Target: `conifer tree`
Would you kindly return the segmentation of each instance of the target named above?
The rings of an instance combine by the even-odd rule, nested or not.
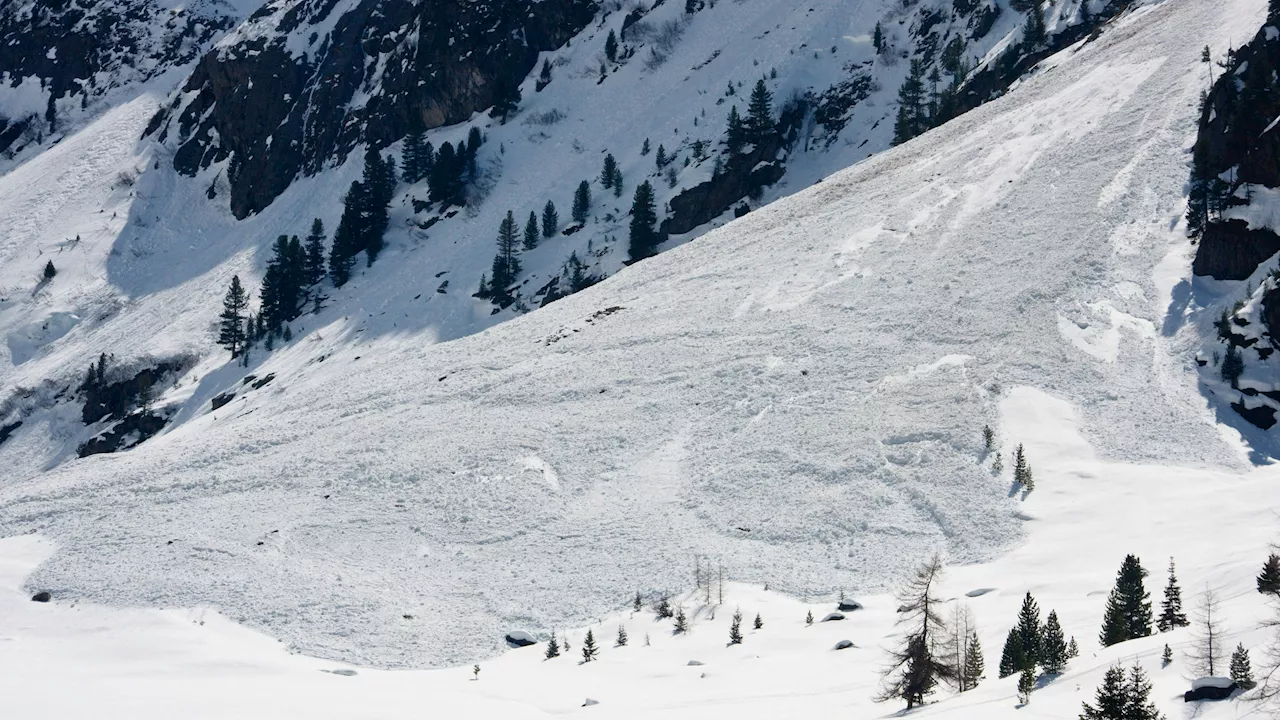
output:
[[[984,450],[989,453],[994,449],[995,438],[995,434],[992,428],[988,425],[984,425],[983,430]]]
[[[664,596],[660,598],[655,608],[656,616],[660,619],[665,619],[673,617],[674,614],[668,597],[664,595]]]
[[[625,647],[628,642],[628,635],[624,625],[619,624],[615,644],[619,647]]]
[[[388,225],[388,208],[395,191],[396,181],[396,173],[393,159],[389,156],[384,158],[371,147],[366,153],[364,171],[361,183],[367,188],[366,205],[363,209],[363,216],[358,235],[360,241],[356,251],[362,250],[366,252],[367,265],[372,267],[383,246],[383,238]]]
[[[1119,666],[1113,666],[1107,670],[1102,684],[1096,689],[1094,706],[1084,702],[1080,720],[1128,720],[1127,712],[1129,703],[1129,697],[1125,671]]]
[[[1033,667],[1026,667],[1020,673],[1017,685],[1017,691],[1020,704],[1025,705],[1029,704],[1031,694],[1035,688],[1035,683],[1036,675]]]
[[[491,291],[493,296],[500,299],[507,297],[507,292],[522,269],[518,259],[519,237],[518,227],[512,212],[508,212],[500,226],[497,242],[498,251],[492,265]]]
[[[1037,48],[1045,42],[1046,36],[1046,27],[1038,0],[1036,0],[1029,9],[1023,39],[1024,48],[1029,52]]]
[[[874,28],[873,35],[873,47],[877,54],[884,54],[886,47],[884,33],[881,23],[877,22]]]
[[[43,270],[42,275],[44,280],[48,281],[53,279],[57,275],[57,271],[51,260],[48,260]]]
[[[1143,582],[1146,573],[1141,567],[1138,558],[1130,554],[1126,556],[1118,573],[1116,583],[1107,600],[1103,626],[1099,640],[1104,647],[1132,639],[1146,637],[1151,634],[1152,611],[1149,595],[1145,590]]]
[[[1150,698],[1152,686],[1141,666],[1136,662],[1130,669],[1126,691],[1126,720],[1161,720],[1162,716],[1157,710]]]
[[[1043,661],[1041,643],[1043,632],[1038,605],[1029,591],[1024,598],[1015,629],[1017,635],[1020,663],[1014,669],[1020,671],[1027,667],[1034,668]]]
[[[631,260],[635,261],[649,257],[656,253],[659,241],[656,225],[657,220],[654,205],[654,192],[651,184],[646,181],[637,187],[632,206],[630,226],[630,243],[629,252]]]
[[[908,710],[922,704],[926,696],[933,692],[939,682],[951,684],[958,682],[960,670],[945,659],[941,649],[949,634],[940,611],[943,602],[935,595],[936,585],[941,580],[942,568],[941,559],[936,555],[917,570],[899,592],[898,625],[907,629],[900,648],[892,652],[890,661],[884,673],[884,685],[876,700],[882,701],[894,698],[905,700]]]
[[[1252,689],[1255,685],[1252,675],[1251,666],[1248,650],[1244,648],[1243,644],[1239,642],[1231,657],[1229,668],[1229,677],[1242,688],[1246,690]]]
[[[759,79],[751,94],[746,122],[746,128],[748,140],[758,146],[774,133],[775,127],[772,111],[772,96],[763,79]]]
[[[540,237],[537,216],[535,212],[530,212],[529,217],[524,228],[523,243],[524,250],[532,250],[536,248]]]
[[[655,156],[655,163],[657,168],[661,170],[663,168],[667,165],[669,161],[666,154],[665,147],[660,144]]]
[[[411,184],[418,182],[425,176],[423,134],[416,130],[409,133],[404,140],[401,164],[402,176],[405,182]]]
[[[677,608],[675,617],[674,628],[675,632],[680,633],[684,633],[688,631],[688,622],[682,605]]]
[[[814,618],[811,609],[809,609],[806,615],[805,622],[807,626],[811,626],[814,622]]]
[[[649,138],[645,138],[642,145],[641,154],[643,156],[647,156],[651,149],[650,141]]]
[[[1222,646],[1222,638],[1225,632],[1221,622],[1216,592],[1207,587],[1196,609],[1193,641],[1186,653],[1191,672],[1201,676],[1216,676],[1224,669],[1225,655]]]
[[[1073,659],[1079,656],[1079,649],[1074,636],[1072,636],[1067,647],[1067,660]]]
[[[590,207],[591,200],[589,183],[583,179],[575,192],[572,210],[572,217],[575,222],[580,224],[585,223]]]
[[[550,61],[544,59],[544,63],[541,67],[539,78],[535,88],[538,93],[548,85],[549,85],[552,79],[552,67]]]
[[[998,678],[1005,678],[1019,671],[1026,664],[1023,655],[1021,643],[1015,627],[1010,630],[1006,638],[998,668]]]
[[[617,61],[618,41],[615,31],[611,29],[606,39],[605,48],[605,53],[608,61],[612,63]]]
[[[1275,595],[1280,596],[1280,556],[1275,553],[1271,553],[1265,563],[1261,572],[1257,577],[1257,589],[1259,593]]]
[[[1170,646],[1166,643],[1163,648],[1161,662],[1162,660],[1162,667],[1166,667],[1173,662],[1173,655]]]
[[[928,128],[924,99],[924,79],[925,65],[920,58],[912,58],[909,73],[900,88],[898,98],[899,107],[895,128],[894,145],[901,144],[925,132]]]
[[[323,224],[319,218],[314,218],[310,232],[306,239],[305,256],[303,272],[306,285],[313,285],[321,281],[325,275],[324,258],[324,246],[325,236]]]
[[[761,615],[758,612],[754,619],[753,626],[754,629],[759,630],[763,628],[763,623]]]
[[[619,167],[615,166],[613,174],[612,186],[614,197],[622,197],[624,186],[622,173]]]
[[[638,612],[643,608],[641,592],[637,589],[633,602],[633,612]]]
[[[490,113],[491,117],[499,119],[501,124],[505,124],[511,115],[515,113],[522,98],[522,94],[517,81],[513,81],[504,77],[500,77],[495,87],[493,105]],[[474,161],[475,150],[478,150],[478,145],[473,148],[469,142],[470,159]]]
[[[1022,444],[1018,444],[1014,454],[1014,482],[1022,485],[1027,492],[1034,490],[1034,479],[1032,471],[1026,459]]]
[[[741,630],[742,613],[737,609],[732,617],[729,637],[730,639],[730,644],[741,644],[743,638]]]
[[[549,200],[544,207],[542,216],[543,230],[543,236],[549,238],[553,236],[559,227],[559,219],[558,212],[553,202]]]
[[[615,178],[619,171],[615,157],[610,153],[605,156],[600,180],[603,187],[610,190],[614,186]]]
[[[735,104],[730,110],[728,116],[725,141],[727,150],[731,158],[741,153],[747,141],[747,130]]]
[[[468,162],[466,153],[459,154],[451,143],[445,141],[436,153],[435,159],[428,173],[430,197],[431,201],[441,203],[441,209],[450,205],[461,206],[465,204],[463,174]]]
[[[984,676],[985,671],[983,654],[980,642],[976,631],[971,633],[966,646],[963,671],[965,689],[971,689],[977,686]]]
[[[553,630],[544,654],[545,659],[551,659],[560,656],[560,647],[553,628]]]
[[[1181,592],[1177,581],[1173,559],[1171,557],[1168,572],[1169,578],[1164,590],[1164,596],[1161,613],[1157,623],[1159,631],[1164,632],[1190,624],[1182,610]]]
[[[593,631],[589,629],[584,639],[583,646],[581,650],[583,657],[583,663],[594,661],[598,652],[598,648],[594,639]]]
[[[1227,351],[1222,361],[1220,369],[1220,373],[1223,380],[1229,383],[1232,388],[1238,388],[1238,382],[1244,370],[1244,363],[1242,355],[1234,344],[1229,344]]]
[[[247,342],[245,327],[245,315],[248,305],[248,297],[237,275],[233,277],[223,303],[223,310],[220,316],[220,328],[218,343],[229,350],[233,359],[239,356]]]
[[[1065,667],[1067,660],[1067,647],[1062,629],[1055,611],[1051,611],[1046,621],[1040,644],[1041,662],[1046,674],[1060,674]]]

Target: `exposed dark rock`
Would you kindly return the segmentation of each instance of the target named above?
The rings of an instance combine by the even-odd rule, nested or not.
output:
[[[1260,405],[1252,408],[1248,407],[1242,402],[1232,402],[1231,407],[1242,417],[1251,424],[1263,430],[1267,430],[1276,424],[1275,409],[1267,405]]]
[[[215,411],[226,405],[234,399],[236,395],[234,392],[227,392],[215,396],[211,401],[211,409]]]
[[[783,165],[776,161],[780,143],[777,138],[772,138],[748,152],[733,158],[725,165],[721,174],[682,192],[669,201],[671,215],[661,223],[660,232],[662,236],[689,232],[721,215],[742,199],[778,181],[786,171]]]
[[[1280,236],[1266,229],[1250,230],[1244,221],[1232,220],[1230,221],[1209,223],[1201,238],[1192,266],[1193,274],[1212,277],[1219,280],[1241,280],[1249,277],[1261,263],[1280,251]]]
[[[855,647],[854,643],[848,639],[844,639],[839,641],[834,645],[833,650],[840,650],[849,649]]]
[[[1196,687],[1184,693],[1183,698],[1185,702],[1201,701],[1203,700],[1218,701],[1227,699],[1240,687],[1235,681],[1228,684],[1207,684]]]
[[[0,444],[4,443],[11,435],[15,431],[22,426],[23,421],[19,420],[6,425],[0,426]]]
[[[275,379],[275,373],[271,373],[263,377],[255,380],[252,384],[252,389],[259,389],[270,383]]]
[[[842,612],[849,612],[861,610],[865,607],[862,604],[854,600],[848,599],[838,602],[838,610]]]
[[[512,631],[505,635],[505,640],[510,646],[515,648],[532,646],[538,642],[530,634],[524,631]]]
[[[534,68],[538,53],[559,47],[589,23],[598,9],[594,0],[492,0],[488,2],[450,0],[416,3],[405,0],[362,0],[335,21],[336,2],[297,3],[275,0],[259,11],[257,25],[268,32],[243,33],[204,57],[171,103],[153,122],[149,132],[176,145],[174,168],[187,175],[226,159],[232,213],[241,218],[265,208],[300,174],[311,175],[342,159],[360,142],[383,148],[415,130],[462,122],[493,104],[496,87],[519,83]],[[288,44],[309,46],[310,56],[289,54]],[[375,78],[366,71],[379,59],[385,72]],[[369,97],[362,105],[351,105],[358,92]],[[316,33],[329,22],[333,28],[322,37]]]
[[[166,376],[179,373],[186,369],[186,365],[181,361],[160,362],[154,368],[144,368],[131,377],[111,383],[97,384],[85,384],[80,388],[84,395],[85,401],[82,413],[82,421],[87,425],[106,419],[121,420],[141,399],[144,392],[160,387]]]
[[[839,621],[846,620],[845,615],[839,612],[832,612],[825,616],[822,620],[822,622]]]
[[[46,603],[51,602],[51,593],[47,591],[41,591],[34,594],[30,599],[35,602]]]
[[[79,447],[77,451],[78,456],[82,458],[92,455],[112,453],[138,445],[156,434],[166,426],[168,417],[145,411],[129,414],[109,430],[88,441]]]

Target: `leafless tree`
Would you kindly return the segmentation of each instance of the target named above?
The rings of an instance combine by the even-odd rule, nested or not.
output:
[[[1222,638],[1225,633],[1219,609],[1219,602],[1216,592],[1207,586],[1199,600],[1193,619],[1193,642],[1186,654],[1190,671],[1198,676],[1213,676],[1225,671],[1227,658],[1222,648]]]
[[[917,569],[898,592],[899,612],[898,625],[906,631],[900,647],[891,651],[890,660],[883,672],[883,687],[875,699],[880,702],[896,698],[905,700],[909,709],[919,706],[940,682],[955,686],[959,675],[958,669],[947,654],[947,645],[951,635],[943,616],[943,603],[935,594],[943,569],[941,558],[937,554]]]

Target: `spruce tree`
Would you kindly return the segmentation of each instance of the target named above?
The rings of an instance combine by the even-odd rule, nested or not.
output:
[[[643,606],[641,593],[637,589],[633,602],[633,612],[639,612]]]
[[[425,175],[425,168],[423,162],[423,137],[421,131],[412,131],[404,139],[401,163],[402,177],[406,183],[413,184],[421,180]]]
[[[1027,492],[1034,490],[1034,479],[1032,471],[1026,459],[1022,444],[1019,444],[1015,450],[1014,459],[1014,482],[1022,485]]]
[[[921,59],[913,58],[910,63],[909,74],[900,88],[898,97],[899,109],[895,127],[894,145],[901,144],[925,132],[928,128],[925,106],[925,91],[924,87],[925,65]]]
[[[645,138],[642,145],[641,154],[643,156],[647,156],[651,150],[651,146],[649,138]]]
[[[1257,577],[1257,589],[1259,593],[1275,595],[1280,596],[1280,557],[1275,553],[1271,553],[1265,563],[1261,572]]]
[[[615,31],[611,29],[606,39],[605,48],[605,53],[608,61],[612,63],[617,61],[618,41]]]
[[[619,167],[615,165],[613,173],[612,187],[614,196],[617,197],[622,197],[624,186],[622,173]]]
[[[1241,642],[1234,651],[1231,657],[1229,669],[1229,676],[1237,685],[1246,690],[1251,689],[1256,685],[1252,677],[1250,658],[1247,650]]]
[[[1079,656],[1079,648],[1074,636],[1072,636],[1067,647],[1067,655],[1068,660],[1073,659]]]
[[[774,133],[775,127],[772,111],[772,96],[763,79],[759,79],[751,94],[746,122],[746,129],[749,141],[758,146]]]
[[[325,276],[324,255],[324,248],[325,236],[323,224],[319,218],[314,218],[310,232],[306,239],[305,256],[303,271],[306,285],[313,285],[321,281]]]
[[[811,626],[814,622],[814,618],[811,609],[809,609],[806,615],[805,622],[807,626]]]
[[[464,171],[468,163],[465,151],[460,156],[451,143],[445,142],[440,147],[428,174],[429,188],[429,196],[432,201],[441,203],[441,210],[450,205],[461,206],[465,204],[464,192],[465,188],[462,177]]]
[[[761,615],[758,612],[754,619],[753,626],[754,629],[759,630],[763,628],[763,623]]]
[[[747,141],[747,131],[735,104],[729,111],[725,138],[726,148],[731,158],[741,153]]]
[[[660,619],[665,619],[673,617],[674,614],[668,597],[664,596],[659,599],[659,601],[655,607],[656,616]]]
[[[628,635],[624,625],[619,624],[615,643],[617,647],[625,647],[628,642]]]
[[[615,157],[611,153],[606,155],[603,164],[601,176],[601,183],[604,188],[609,189],[614,186],[615,178],[619,171]]]
[[[740,626],[741,626],[742,616],[740,610],[736,610],[732,617],[729,638],[729,644],[741,644],[743,638]]]
[[[963,671],[965,682],[965,687],[971,689],[977,686],[984,676],[984,658],[980,642],[977,633],[973,631],[967,641]]]
[[[223,310],[220,316],[220,328],[218,343],[229,350],[233,359],[239,356],[247,342],[245,327],[245,315],[248,305],[248,297],[238,276],[233,276],[228,290],[223,302]]]
[[[383,246],[383,238],[388,225],[388,208],[395,191],[396,175],[393,159],[389,156],[383,157],[371,147],[366,153],[364,171],[361,183],[367,190],[363,211],[364,215],[357,234],[359,241],[356,251],[365,250],[367,265],[371,266],[376,260]]]
[[[1129,692],[1124,669],[1119,666],[1113,666],[1107,670],[1102,684],[1096,689],[1094,706],[1084,702],[1080,720],[1128,720]]]
[[[598,648],[594,639],[593,631],[589,629],[585,637],[581,651],[583,656],[583,662],[590,662],[594,660],[598,652]]]
[[[1067,660],[1067,647],[1062,629],[1055,611],[1051,611],[1046,621],[1040,644],[1041,662],[1046,674],[1059,674],[1064,670]]]
[[[884,34],[882,26],[880,22],[877,22],[874,28],[873,35],[873,47],[877,54],[883,54],[886,48]]]
[[[1033,667],[1026,667],[1020,673],[1017,685],[1017,690],[1019,701],[1023,706],[1029,704],[1030,697],[1032,692],[1035,688],[1035,681],[1036,675]]]
[[[1166,667],[1173,662],[1173,655],[1170,646],[1166,643],[1163,648],[1161,661],[1162,663],[1162,667]]]
[[[1182,610],[1181,591],[1177,581],[1173,559],[1171,557],[1168,572],[1169,578],[1164,590],[1164,598],[1162,602],[1162,609],[1157,624],[1159,631],[1164,632],[1190,624]]]
[[[43,279],[47,281],[51,280],[57,275],[57,271],[51,260],[48,260],[43,270],[42,275]]]
[[[660,145],[655,156],[655,161],[656,167],[660,170],[666,166],[669,161],[664,146]]]
[[[674,630],[678,633],[684,633],[688,631],[688,622],[682,605],[677,608],[674,621]]]
[[[1004,678],[1010,676],[1019,671],[1026,664],[1023,656],[1022,647],[1016,628],[1012,628],[1007,635],[998,669],[998,678]]]
[[[988,425],[984,425],[983,432],[984,450],[989,453],[994,449],[995,437],[994,430]]]
[[[1041,623],[1038,605],[1029,591],[1024,598],[1015,629],[1016,631],[1021,663],[1016,666],[1015,670],[1022,670],[1028,667],[1034,668],[1043,661],[1041,643],[1043,631]]]
[[[507,292],[522,269],[518,259],[519,237],[518,227],[512,212],[509,211],[500,226],[497,242],[498,251],[493,261],[492,268],[491,290],[494,297],[502,299],[507,297]]]
[[[1152,616],[1151,603],[1143,583],[1145,573],[1138,558],[1132,555],[1127,555],[1118,573],[1115,586],[1108,597],[1100,641],[1103,646],[1108,646],[1121,642],[1150,635]]]
[[[590,191],[590,184],[583,179],[575,192],[572,210],[572,217],[575,222],[580,224],[585,223],[590,207],[591,200]]]
[[[1150,698],[1152,686],[1145,673],[1136,661],[1129,672],[1125,693],[1126,697],[1125,710],[1125,720],[1161,720],[1162,716],[1157,710]]]
[[[545,659],[551,659],[560,656],[560,646],[553,630],[544,654]]]
[[[522,98],[518,82],[504,77],[500,77],[495,87],[492,110],[491,108],[490,116],[499,119],[501,124],[505,124],[511,115],[515,113]],[[469,144],[470,160],[474,162],[475,153],[479,146],[473,147]]]
[[[646,180],[638,186],[634,196],[630,224],[630,241],[629,254],[632,261],[637,261],[651,256],[656,253],[659,239],[656,227],[657,220],[654,205],[654,192],[651,184]]]
[[[524,228],[523,245],[523,250],[532,250],[536,248],[538,243],[540,234],[539,232],[537,216],[535,212],[531,212]]]
[[[1220,369],[1220,373],[1223,380],[1229,383],[1232,388],[1238,388],[1238,382],[1244,370],[1244,363],[1242,355],[1234,344],[1229,344],[1227,351],[1222,361]]]
[[[559,219],[558,212],[553,202],[549,200],[544,207],[542,215],[542,231],[544,237],[549,238],[553,236],[559,227]]]
[[[1046,38],[1046,27],[1038,0],[1036,0],[1029,9],[1023,39],[1025,51],[1029,52],[1036,49],[1044,43]]]

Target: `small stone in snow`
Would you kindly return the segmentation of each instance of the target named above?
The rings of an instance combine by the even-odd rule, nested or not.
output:
[[[35,602],[48,603],[51,599],[51,593],[47,591],[42,591],[37,593],[32,596],[31,600]]]
[[[600,703],[598,701],[590,698],[586,698],[583,704],[583,707],[597,705]]]
[[[838,612],[832,612],[823,618],[822,622],[837,621],[841,621],[845,619],[845,617],[842,613]]]
[[[704,663],[700,661],[695,660],[691,660],[686,664],[689,666],[700,666],[704,665]]]
[[[855,647],[851,640],[844,639],[846,640],[841,640],[836,643],[833,649],[836,650],[840,650],[847,649]]]

